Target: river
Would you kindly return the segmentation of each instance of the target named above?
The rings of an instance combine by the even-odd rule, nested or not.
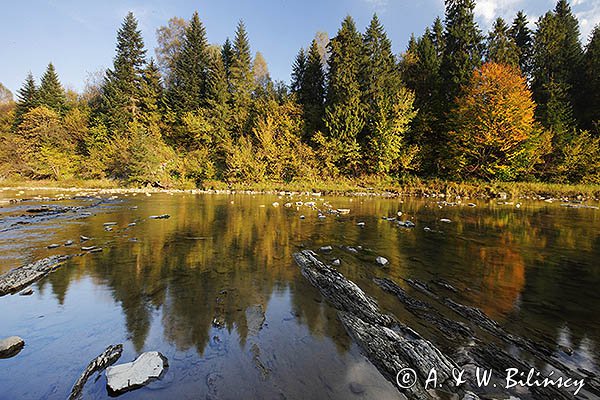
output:
[[[82,244],[102,247],[103,251],[76,257],[32,286],[34,294],[0,296],[0,337],[20,335],[27,344],[17,356],[0,360],[0,399],[64,399],[87,364],[110,344],[124,343],[124,351],[119,363],[131,361],[144,351],[158,350],[168,358],[169,368],[161,379],[119,397],[130,399],[354,399],[400,399],[399,391],[376,370],[346,333],[334,310],[301,274],[291,255],[296,251],[332,245],[333,251],[322,254],[324,261],[341,260],[337,269],[379,302],[380,308],[394,315],[441,348],[453,346],[441,334],[408,312],[396,298],[372,283],[372,277],[390,277],[415,298],[424,298],[403,280],[416,279],[426,282],[443,280],[458,290],[449,294],[455,301],[480,308],[509,332],[540,342],[557,344],[555,356],[567,365],[600,375],[600,210],[561,206],[561,202],[521,202],[475,201],[476,206],[444,203],[442,199],[253,195],[249,194],[135,193],[82,193],[28,189],[0,191],[0,272],[52,255],[80,253]],[[84,398],[108,399],[104,374],[85,385]],[[33,210],[42,207],[84,206],[89,208],[56,214]],[[316,209],[350,209],[349,214],[319,217]],[[416,227],[407,229],[383,217],[413,221]],[[379,255],[390,262],[382,268],[373,261]],[[360,250],[358,256],[341,248],[348,245]],[[513,346],[501,344],[511,355],[519,352]],[[171,218],[149,219],[162,213]],[[80,244],[81,235],[91,238]]]

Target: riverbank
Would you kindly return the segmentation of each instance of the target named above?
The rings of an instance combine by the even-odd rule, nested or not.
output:
[[[393,197],[407,196],[418,197],[437,197],[453,199],[490,199],[497,198],[502,200],[517,199],[542,200],[555,199],[559,200],[600,201],[600,185],[575,185],[533,182],[457,182],[434,179],[429,180],[414,178],[400,182],[389,179],[372,179],[358,180],[343,179],[332,181],[321,181],[263,182],[229,183],[218,181],[205,181],[201,188],[148,186],[135,186],[119,180],[66,180],[62,181],[40,180],[0,180],[0,190],[18,189],[61,190],[73,191],[86,190],[101,190],[108,193],[143,192],[181,192],[204,193],[227,193],[274,194],[282,192],[305,193],[319,193],[323,195],[348,196],[370,196]]]

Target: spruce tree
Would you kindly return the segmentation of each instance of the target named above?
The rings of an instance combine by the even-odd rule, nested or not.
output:
[[[161,103],[162,102],[163,90],[161,75],[159,67],[154,61],[154,59],[150,59],[150,61],[142,73],[142,81],[141,92],[142,96],[140,102],[141,119],[149,123],[157,124],[160,119]]]
[[[208,46],[205,29],[199,18],[198,12],[194,12],[192,17],[185,30],[185,33],[181,47],[181,51],[176,61],[175,68],[171,77],[172,83],[172,90],[169,96],[170,104],[171,108],[179,113],[183,113],[191,111],[196,111],[206,105],[207,89],[207,79],[209,62],[208,57]]]
[[[232,113],[232,129],[238,134],[244,133],[248,119],[251,100],[251,95],[254,89],[254,80],[251,68],[252,64],[252,60],[249,41],[244,23],[241,20],[238,24],[233,44],[233,49],[230,70],[230,80]]]
[[[60,114],[64,113],[66,110],[66,98],[64,90],[59,80],[58,76],[52,63],[49,63],[45,72],[41,80],[41,84],[39,90],[39,100],[41,105],[44,105]]]
[[[391,47],[391,43],[376,15],[374,15],[363,37],[363,49],[360,75],[362,102],[365,108],[365,126],[361,138],[364,147],[371,150],[366,158],[366,165],[370,173],[388,173],[399,155],[404,143],[403,135],[406,125],[410,119],[410,111],[397,106],[401,104],[410,108],[412,104],[412,98],[403,95],[403,88],[400,74]]]
[[[268,66],[264,57],[261,52],[256,52],[252,65],[252,74],[254,78],[255,90],[255,95],[259,97],[264,96],[268,96],[272,89],[273,84],[268,70]]]
[[[145,63],[145,52],[143,40],[133,13],[129,12],[117,33],[117,43],[116,54],[112,69],[107,70],[103,87],[102,104],[102,114],[105,124],[112,133],[123,133],[128,123],[139,119],[140,115],[139,107],[142,94],[142,82]]]
[[[228,83],[228,91],[231,91],[230,84],[230,78],[231,66],[233,59],[233,47],[231,42],[229,38],[226,38],[221,50],[221,55],[222,61],[226,76],[226,79]]]
[[[510,35],[508,26],[502,18],[497,18],[488,37],[486,55],[486,61],[518,67],[519,63],[519,49],[513,39]]]
[[[442,21],[440,17],[436,17],[433,24],[429,34],[431,41],[437,52],[437,56],[441,59],[443,54],[445,45],[444,36],[444,27]]]
[[[291,84],[291,88],[292,92],[297,93],[301,103],[302,101],[301,99],[302,95],[300,94],[302,86],[302,83],[304,79],[304,75],[306,70],[306,64],[307,60],[304,48],[300,48],[296,56],[294,63],[292,67]]]
[[[409,145],[414,145],[420,147],[422,156],[421,169],[425,174],[433,173],[437,170],[436,163],[439,162],[441,149],[440,144],[443,140],[441,122],[440,117],[445,113],[441,83],[440,68],[442,55],[434,41],[436,36],[427,28],[425,34],[417,40],[413,37],[401,63],[403,74],[403,79],[409,89],[413,91],[415,95],[414,107],[419,111],[412,122],[410,133],[406,138]]]
[[[545,127],[557,126],[566,127],[572,122],[566,120],[556,125],[556,117],[545,111],[556,107],[557,102],[564,102],[560,109],[571,109],[571,112],[563,112],[558,115],[566,115],[570,114],[581,119],[581,104],[586,101],[580,95],[582,86],[581,77],[583,66],[583,52],[579,40],[579,32],[578,23],[566,1],[559,0],[554,11],[549,12],[540,18],[534,37],[533,52],[533,78],[532,87],[534,99],[538,105],[537,117]],[[545,107],[550,102],[554,103],[554,107]]]
[[[322,60],[317,41],[313,40],[309,49],[305,71],[302,75],[302,103],[307,136],[310,138],[314,132],[322,129],[324,113],[325,85],[323,68],[321,60]]]
[[[592,32],[590,38],[589,42],[586,47],[586,51],[584,60],[586,89],[585,93],[586,99],[586,104],[583,122],[583,127],[587,129],[594,129],[596,136],[600,135],[600,45],[600,25],[597,25]]]
[[[15,122],[14,124],[15,128],[21,123],[24,115],[32,109],[39,105],[39,94],[35,82],[35,80],[31,72],[29,72],[23,85],[17,92],[17,97],[15,113]]]
[[[340,29],[329,44],[330,57],[329,62],[327,100],[326,104],[325,125],[329,135],[337,148],[338,166],[348,172],[356,174],[361,160],[360,148],[357,137],[364,127],[364,111],[361,101],[361,94],[359,76],[362,51],[362,41],[361,36],[356,29],[355,23],[351,16],[347,16],[343,21]]]
[[[514,20],[509,33],[519,50],[519,67],[526,78],[529,78],[531,73],[532,39],[532,33],[528,26],[528,21],[526,16],[523,11],[519,11]]]
[[[446,101],[449,106],[460,93],[462,87],[468,83],[474,70],[481,65],[482,51],[482,36],[474,18],[474,10],[475,4],[474,0],[446,0],[445,30],[444,39],[445,43],[441,70],[444,85]]]

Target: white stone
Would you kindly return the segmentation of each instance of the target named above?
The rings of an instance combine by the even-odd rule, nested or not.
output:
[[[164,370],[168,365],[167,360],[162,354],[156,351],[142,353],[136,360],[132,362],[109,367],[106,369],[107,385],[112,392],[119,393],[141,387],[149,383],[151,380],[159,378]]]
[[[382,266],[384,266],[388,264],[388,260],[386,258],[379,256],[376,259],[376,263]]]

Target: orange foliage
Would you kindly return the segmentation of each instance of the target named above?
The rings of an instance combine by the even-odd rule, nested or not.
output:
[[[451,132],[455,149],[458,155],[458,163],[460,171],[463,175],[487,179],[498,177],[502,179],[513,179],[518,172],[519,165],[524,163],[523,157],[527,151],[526,143],[535,132],[534,113],[535,104],[524,79],[516,68],[506,65],[494,63],[487,63],[475,71],[468,86],[464,88],[462,96],[456,100],[457,107],[452,118],[454,131]]]

